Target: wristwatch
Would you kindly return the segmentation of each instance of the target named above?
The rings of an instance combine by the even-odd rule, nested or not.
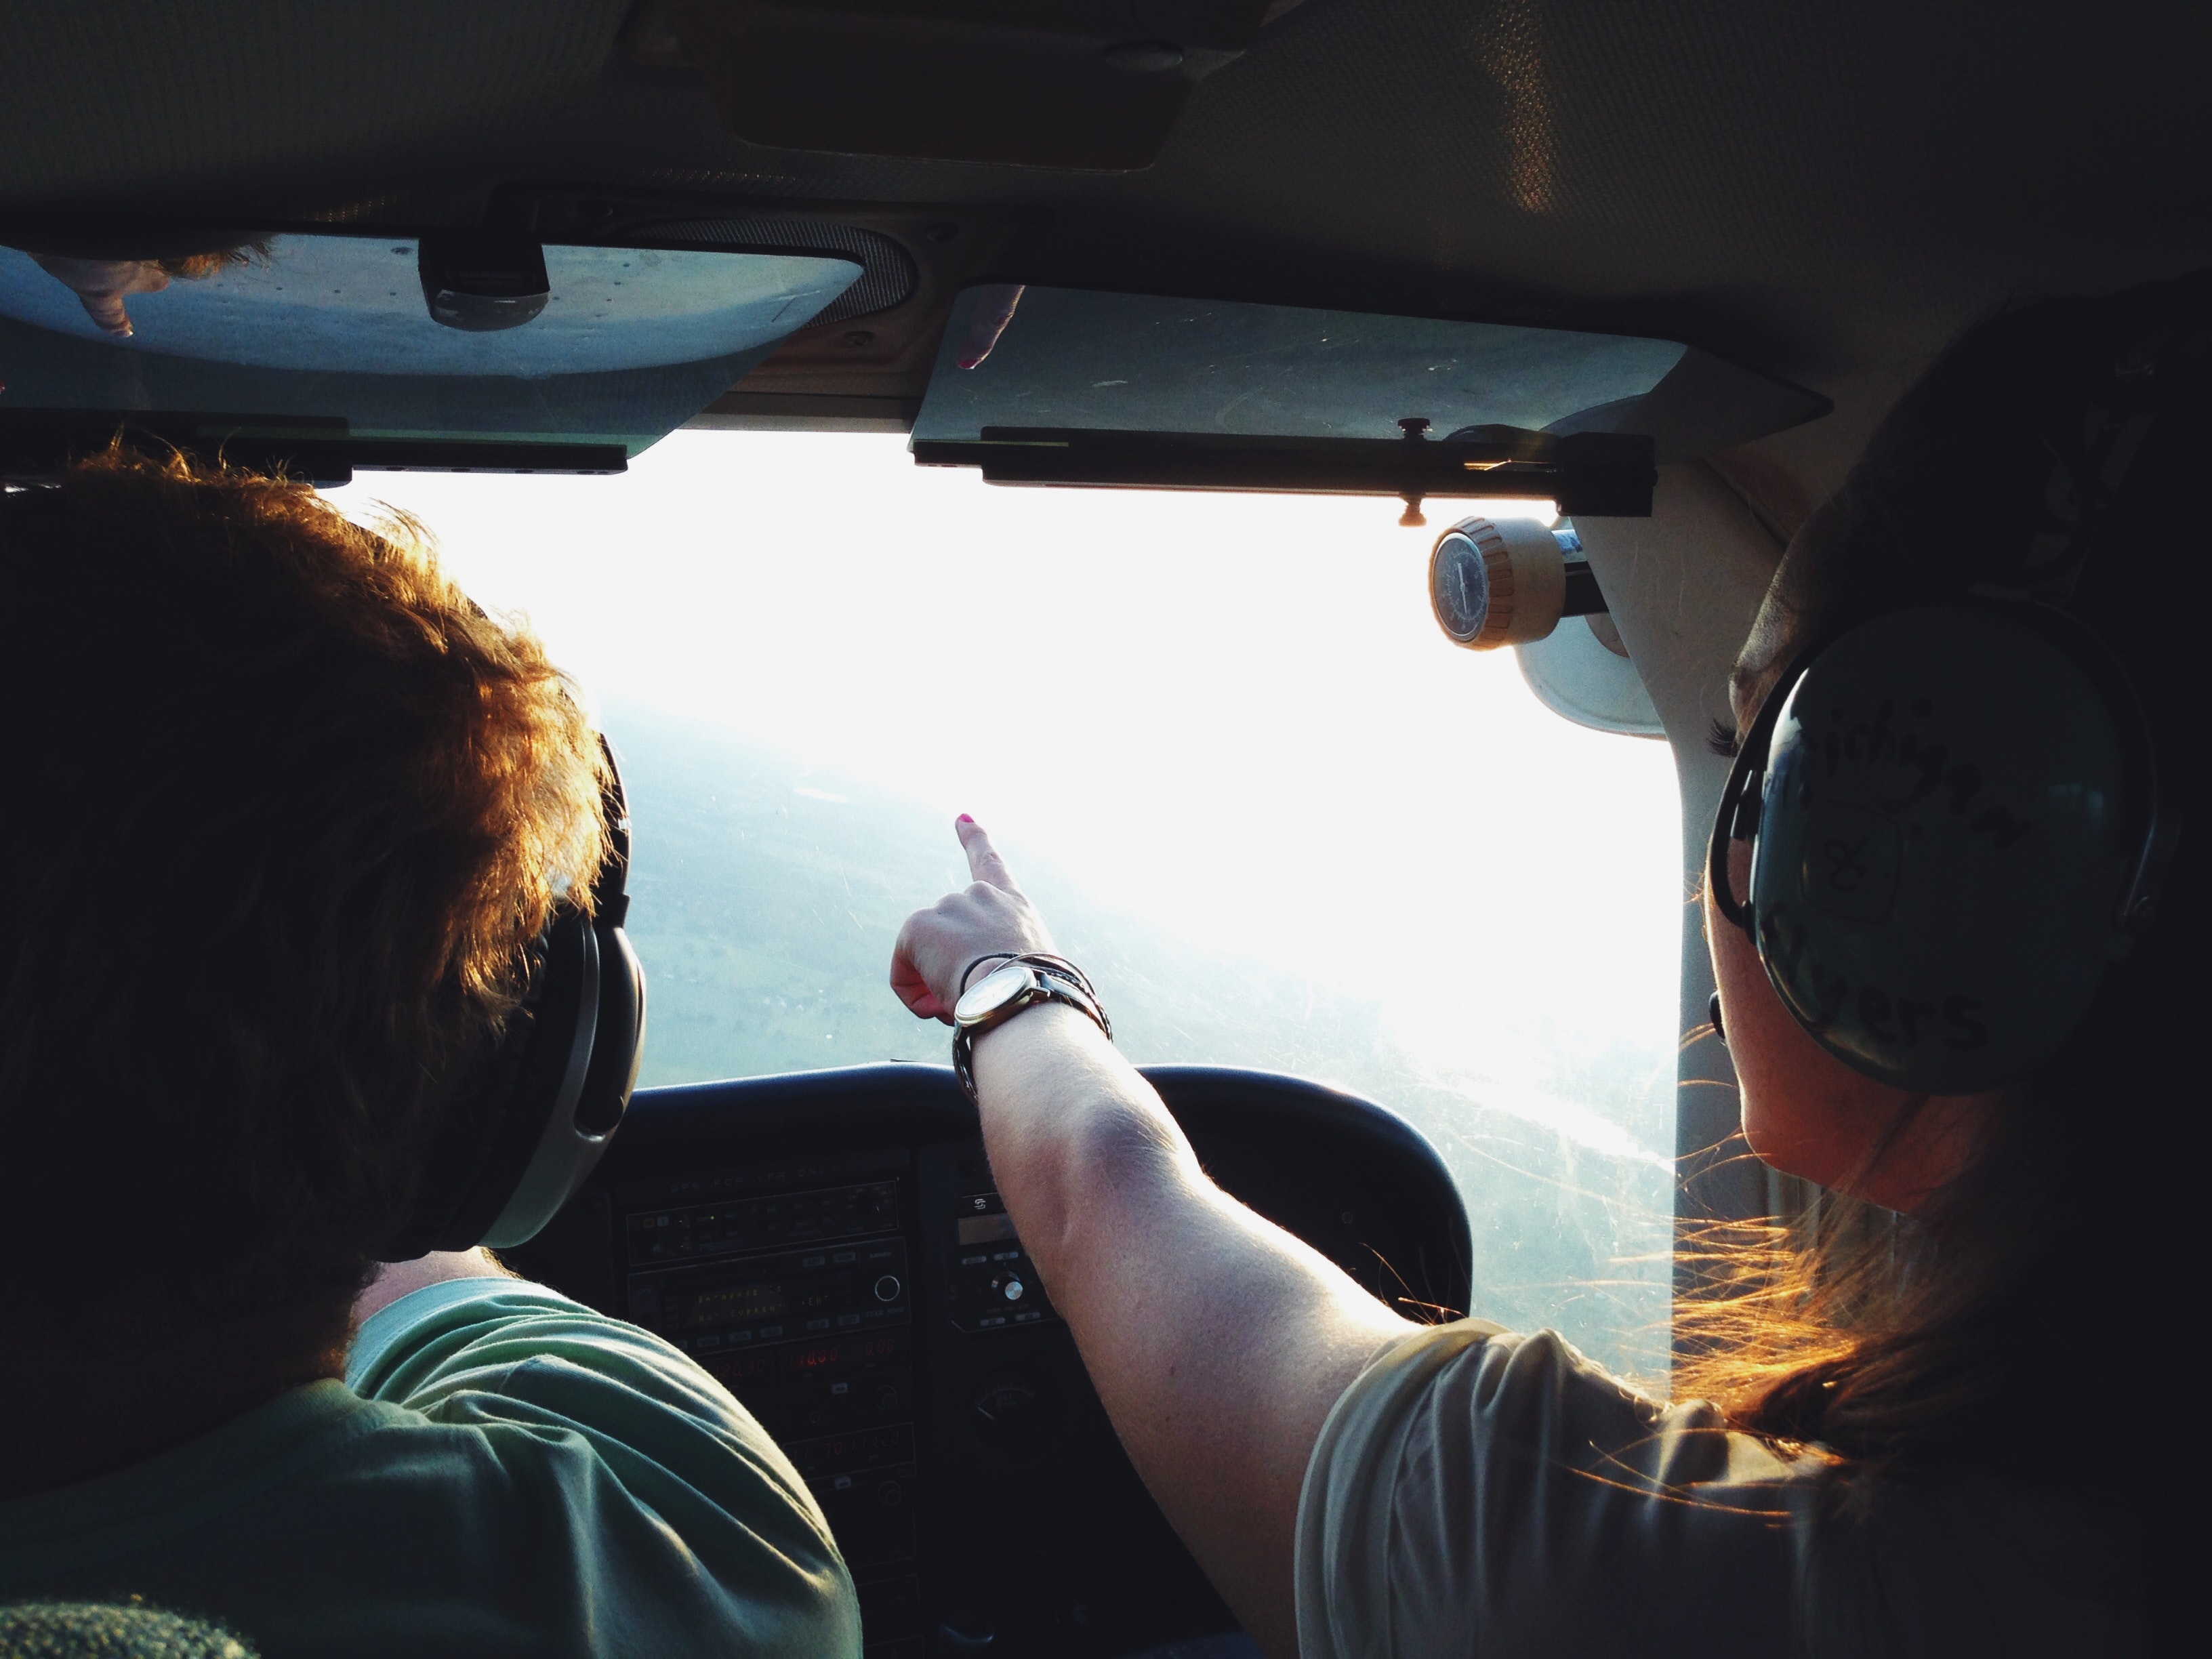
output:
[[[972,1067],[972,1047],[975,1038],[1026,1008],[1048,1001],[1061,1001],[1079,1009],[1097,1023],[1109,1040],[1112,1036],[1111,1023],[1082,971],[1055,958],[1014,957],[962,994],[955,1007],[952,1059],[957,1079],[971,1103],[978,1100]]]

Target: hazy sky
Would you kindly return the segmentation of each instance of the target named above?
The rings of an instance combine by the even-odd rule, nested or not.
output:
[[[1510,651],[1479,655],[1450,646],[1431,619],[1424,585],[1430,541],[1452,509],[1432,503],[1430,530],[1398,529],[1395,501],[994,489],[969,471],[915,468],[896,436],[678,432],[612,479],[368,473],[337,497],[358,514],[381,500],[416,514],[434,532],[451,570],[488,607],[526,611],[560,659],[596,694],[673,710],[769,742],[830,776],[856,777],[940,811],[975,814],[1014,860],[1049,860],[1112,907],[1308,977],[1320,994],[1346,987],[1385,1001],[1395,1031],[1423,1060],[1505,1090],[1546,1074],[1552,1045],[1609,1034],[1670,1052],[1682,894],[1673,769],[1663,744],[1584,732],[1547,711],[1526,689]]]

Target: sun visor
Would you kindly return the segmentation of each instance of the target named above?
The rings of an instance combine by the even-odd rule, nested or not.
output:
[[[1826,413],[1826,399],[1676,341],[1544,327],[1058,288],[973,286],[959,296],[914,429],[914,454],[921,464],[980,465],[992,482],[1140,487],[1279,489],[1405,495],[1544,497],[1582,515],[1649,514],[1651,468],[1740,444]]]
[[[783,340],[840,298],[863,273],[860,262],[836,255],[561,245],[475,233],[380,236],[284,234],[170,246],[128,242],[0,247],[0,441],[9,472],[36,471],[40,446],[125,422],[161,434],[229,440],[231,453],[306,448],[305,469],[324,478],[357,466],[479,466],[488,470],[611,471],[699,411]]]

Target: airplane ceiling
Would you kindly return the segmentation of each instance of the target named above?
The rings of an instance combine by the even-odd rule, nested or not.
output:
[[[498,185],[532,180],[773,201],[960,204],[1038,210],[1036,237],[993,275],[1564,324],[1675,337],[1831,393],[1881,363],[1925,350],[1977,310],[2017,293],[2112,285],[2212,263],[2212,8],[2133,0],[2097,4],[1867,0],[1820,7],[1738,0],[1306,0],[1265,24],[1244,52],[1197,82],[1154,165],[1113,173],[767,148],[734,137],[697,70],[663,66],[666,8],[636,21],[623,0],[185,0],[162,6],[85,0],[15,9],[0,69],[0,214],[475,223]],[[1174,25],[1172,4],[1133,15]],[[695,0],[728,13],[747,0]]]

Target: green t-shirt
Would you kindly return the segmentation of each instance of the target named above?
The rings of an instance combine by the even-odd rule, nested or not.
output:
[[[791,1464],[744,1408],[690,1359],[647,1333],[517,1280],[472,1279],[436,1285],[402,1297],[363,1322],[345,1379],[302,1387],[160,1456],[83,1484],[0,1504],[0,1599],[143,1600],[224,1624],[272,1659],[456,1656],[851,1656],[861,1645],[853,1586],[817,1505]]]

